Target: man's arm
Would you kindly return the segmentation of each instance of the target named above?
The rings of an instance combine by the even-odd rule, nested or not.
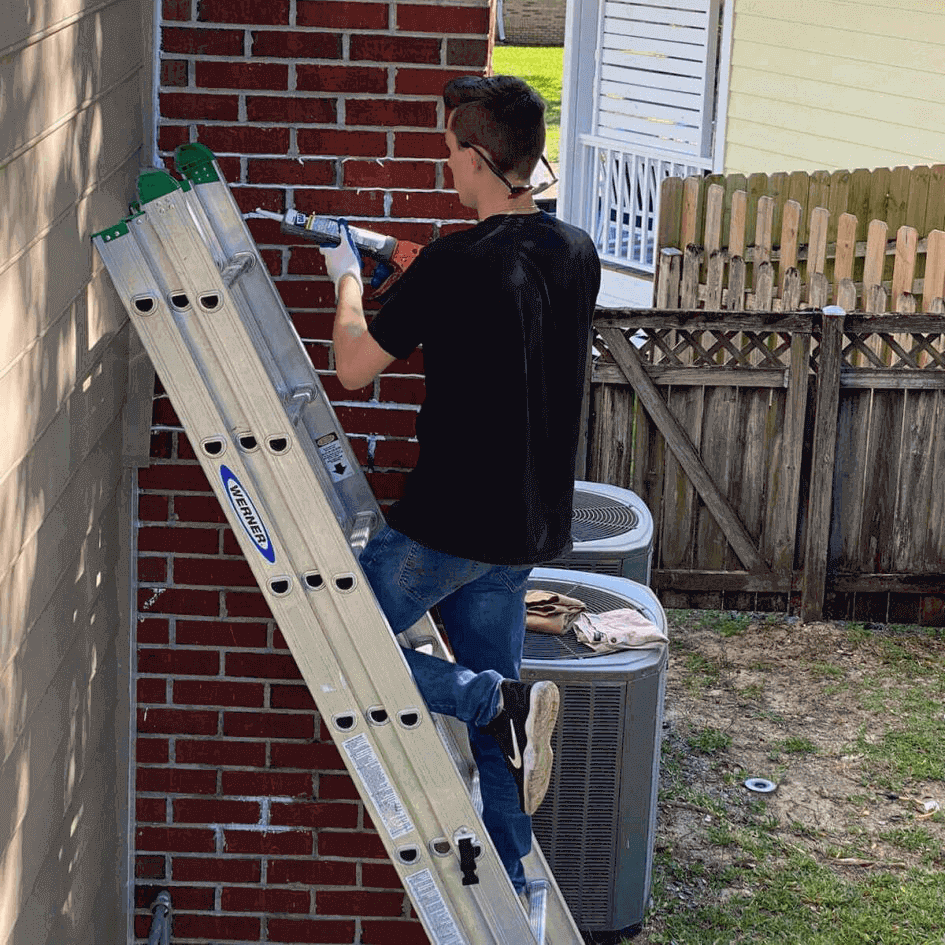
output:
[[[368,330],[363,310],[360,287],[357,280],[349,273],[340,279],[336,312],[333,329],[333,343],[336,372],[342,386],[348,390],[355,390],[367,385],[392,362],[396,359],[380,347]]]

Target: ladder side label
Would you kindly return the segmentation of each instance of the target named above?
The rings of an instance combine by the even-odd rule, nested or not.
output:
[[[319,454],[326,469],[329,473],[334,484],[355,474],[355,467],[347,459],[342,442],[337,434],[332,432],[315,439]]]
[[[275,563],[275,552],[268,531],[251,498],[236,475],[225,465],[221,465],[220,474],[228,499],[244,530],[262,556],[270,563]]]
[[[364,733],[346,740],[342,744],[391,838],[395,840],[411,832],[416,829],[385,771],[377,755]]]
[[[405,882],[411,892],[418,911],[435,945],[466,945],[429,868],[405,877]]]

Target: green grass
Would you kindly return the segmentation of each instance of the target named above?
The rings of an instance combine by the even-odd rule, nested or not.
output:
[[[709,688],[717,684],[721,676],[721,668],[717,663],[700,654],[695,653],[686,655],[685,666],[689,674],[685,684],[692,689]]]
[[[731,736],[712,727],[707,727],[690,735],[687,740],[690,747],[705,754],[712,754],[727,749],[731,744]]]
[[[802,809],[776,818],[765,797],[738,804],[727,791],[744,776],[730,752],[733,743],[727,732],[705,724],[686,724],[674,740],[664,739],[660,801],[706,814],[692,826],[718,854],[710,859],[681,855],[671,840],[657,847],[653,876],[652,907],[640,939],[626,939],[622,945],[750,945],[945,945],[945,853],[941,831],[945,811],[926,817],[908,800],[931,781],[930,794],[940,799],[945,777],[945,667],[940,648],[927,646],[929,637],[938,642],[942,635],[913,628],[874,628],[853,624],[847,626],[846,641],[869,670],[856,678],[854,701],[862,710],[862,727],[846,750],[855,753],[862,790],[845,798],[856,810],[872,805],[885,790],[904,800],[898,813],[878,832],[853,818],[816,826],[806,822]],[[697,693],[725,685],[726,662],[703,654],[694,646],[678,646],[676,657],[685,672],[680,684]],[[749,628],[740,614],[672,611],[671,626],[712,631],[736,649]],[[770,743],[770,755],[788,770],[795,761],[816,756],[821,749],[807,735],[787,733]],[[823,657],[810,660],[805,672],[827,688],[849,685],[846,669]],[[737,695],[748,700],[759,687],[751,687]],[[702,756],[693,767],[693,751]],[[776,782],[784,775],[770,772]]]
[[[945,853],[936,839],[924,827],[912,826],[897,828],[880,834],[881,838],[904,850],[915,853],[921,853],[926,855],[926,865],[934,867],[945,857]]]
[[[817,747],[811,740],[801,736],[791,736],[774,744],[771,748],[778,753],[783,752],[787,754],[808,754],[817,752]]]
[[[945,781],[945,729],[942,706],[945,702],[945,669],[938,662],[926,659],[916,660],[910,652],[904,657],[884,640],[885,674],[864,680],[861,702],[883,720],[879,735],[862,730],[856,741],[856,750],[864,755],[869,769],[880,785],[899,791],[910,781],[934,780]],[[904,665],[908,667],[908,678],[912,685],[889,690],[886,685]]]
[[[844,670],[828,662],[816,661],[809,665],[809,672],[814,676],[825,679],[841,679],[846,675]]]
[[[517,76],[530,84],[544,99],[547,105],[546,116],[546,156],[553,165],[559,161],[560,120],[563,64],[563,47],[528,47],[495,45],[491,66],[494,73]]]
[[[916,870],[868,875],[852,881],[798,851],[792,851],[780,864],[758,861],[750,883],[737,886],[724,903],[694,906],[671,894],[668,881],[691,882],[693,877],[685,865],[674,863],[671,856],[660,856],[665,878],[654,891],[654,907],[662,909],[667,921],[664,929],[649,941],[677,945],[726,945],[730,943],[759,943],[771,945],[942,945],[942,902],[945,895],[945,873]],[[738,876],[728,873],[703,872],[701,878],[707,885],[731,889]],[[720,833],[718,840],[730,842],[732,837]]]
[[[700,623],[699,627],[714,629],[724,638],[741,635],[747,630],[752,620],[750,614],[735,614],[716,612],[707,612]]]
[[[894,704],[885,708],[888,718],[888,726],[880,737],[868,737],[866,731],[860,731],[855,748],[867,759],[867,767],[872,770],[879,784],[897,790],[910,781],[936,780],[945,782],[945,734],[942,723],[942,704],[940,698],[931,698],[922,690],[910,690]]]

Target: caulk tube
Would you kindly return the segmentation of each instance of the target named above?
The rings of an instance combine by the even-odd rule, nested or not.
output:
[[[336,246],[341,243],[341,231],[337,218],[314,214],[308,215],[296,210],[289,210],[283,215],[259,209],[255,212],[268,218],[280,220],[282,232],[314,241],[317,245]],[[361,253],[369,256],[373,259],[390,262],[397,245],[397,240],[393,237],[384,235],[349,224],[348,229],[355,244]]]
[[[360,251],[385,262],[390,261],[397,246],[397,240],[393,237],[384,235],[348,224],[348,229],[356,245]]]

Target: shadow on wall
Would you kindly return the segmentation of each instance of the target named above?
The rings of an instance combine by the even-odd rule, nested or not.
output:
[[[139,112],[140,32],[138,0],[126,0],[61,27],[53,5],[17,0],[5,12],[0,54],[0,248],[0,397],[5,419],[0,451],[0,941],[14,945],[93,941],[95,929],[116,923],[121,913],[116,878],[116,638],[121,616],[117,577],[120,555],[121,411],[125,400],[128,332],[126,317],[91,247],[90,234],[127,213],[127,165],[136,166],[141,137]],[[29,45],[25,40],[53,26],[60,26]]]

